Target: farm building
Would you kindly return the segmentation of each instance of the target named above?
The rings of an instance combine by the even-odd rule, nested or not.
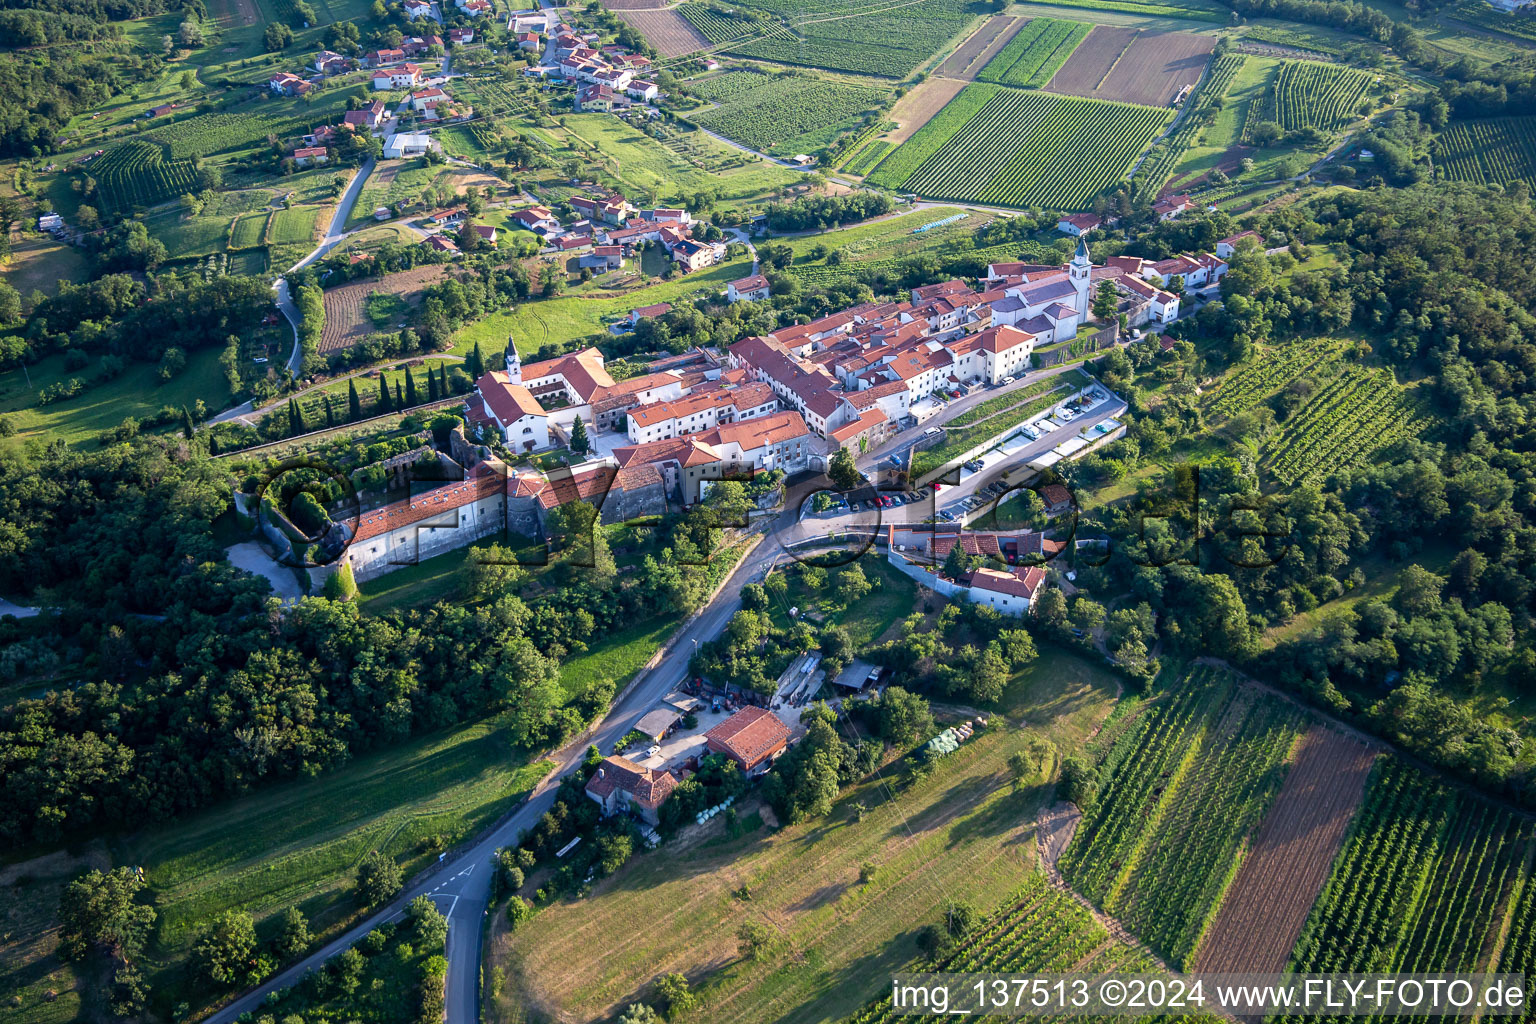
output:
[[[408,158],[422,155],[436,147],[430,135],[418,133],[397,133],[389,136],[384,145],[383,154],[386,159]]]

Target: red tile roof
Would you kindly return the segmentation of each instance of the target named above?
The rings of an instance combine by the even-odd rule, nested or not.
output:
[[[619,756],[605,758],[585,787],[587,792],[604,800],[616,791],[624,791],[637,803],[654,810],[671,794],[676,785],[676,779],[668,772],[645,768]]]
[[[787,744],[790,734],[788,727],[771,712],[762,708],[748,706],[706,732],[706,739],[711,747],[729,755],[749,766],[755,766]]]

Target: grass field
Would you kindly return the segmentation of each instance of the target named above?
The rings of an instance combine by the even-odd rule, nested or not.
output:
[[[570,296],[525,303],[514,312],[494,314],[464,328],[456,335],[453,353],[464,355],[478,341],[486,352],[503,348],[510,333],[515,340],[520,354],[530,358],[544,343],[561,343],[596,335],[606,335],[605,324],[625,316],[631,309],[660,302],[673,302],[701,290],[713,293],[723,292],[727,283],[743,276],[751,263],[744,258],[638,289],[613,298]]]
[[[303,245],[313,242],[316,229],[316,223],[322,212],[321,208],[310,206],[297,206],[292,208],[274,211],[267,229],[267,242],[274,245]]]
[[[108,868],[109,860],[98,842],[82,855],[60,852],[0,867],[0,1005],[5,1006],[7,1024],[65,1024],[79,1019],[82,1009],[75,967],[55,954],[58,940],[56,914],[60,893],[73,876],[90,868]]]
[[[847,629],[856,649],[875,642],[886,630],[912,612],[918,601],[918,591],[911,579],[893,568],[881,557],[869,555],[860,559],[859,564],[871,582],[879,581],[877,588],[864,598],[847,607],[835,595],[836,570],[829,572],[829,584],[820,591],[812,591],[804,585],[798,573],[788,574],[789,587],[784,598],[770,607],[770,614],[780,627],[791,624],[790,608],[800,608],[802,616],[808,611],[824,615],[828,624],[841,626]]]
[[[642,194],[655,188],[661,200],[669,201],[706,190],[714,191],[720,199],[728,201],[746,199],[771,193],[774,189],[794,183],[802,177],[799,172],[750,157],[700,133],[689,139],[698,155],[691,160],[617,118],[606,114],[574,114],[563,118],[566,127],[581,139],[599,148],[613,173]],[[741,157],[743,162],[737,167],[721,166],[733,157]],[[707,170],[708,165],[719,169]]]
[[[160,240],[166,247],[169,258],[174,259],[223,251],[227,246],[232,218],[225,216],[207,216],[185,217],[177,205],[172,208],[157,210],[145,218],[146,225],[152,236]]]
[[[38,392],[54,382],[80,377],[88,379],[99,370],[94,361],[81,371],[67,371],[62,355],[49,356],[25,370],[17,369],[0,374],[0,414],[6,415],[17,428],[17,438],[44,437],[79,444],[94,440],[100,432],[118,426],[128,417],[143,418],[168,405],[180,408],[202,398],[211,413],[229,404],[230,396],[226,380],[218,364],[219,348],[211,347],[189,353],[187,368],[165,385],[158,382],[154,363],[131,362],[121,375],[105,383],[93,386],[74,398],[38,406]]]
[[[638,857],[584,900],[550,905],[508,937],[497,919],[488,968],[506,973],[488,984],[502,992],[488,1021],[525,1020],[527,1010],[557,1007],[573,1019],[597,1019],[645,996],[652,980],[665,971],[683,971],[703,995],[702,1018],[713,1022],[820,1021],[840,1019],[889,984],[888,974],[915,959],[917,926],[936,919],[945,900],[966,900],[990,908],[1023,883],[1034,861],[1034,814],[1047,793],[1037,786],[1015,793],[1005,783],[1005,761],[1033,733],[1043,733],[1064,749],[1075,748],[1110,710],[1115,680],[1086,660],[1047,648],[1036,663],[1009,682],[1006,724],[989,730],[942,761],[929,779],[893,793],[884,780],[894,770],[845,791],[827,817],[771,833],[759,828],[732,840],[714,828],[685,845]],[[739,960],[735,929],[746,920],[767,921],[776,933],[774,954],[762,963]],[[877,881],[861,888],[856,877],[864,860],[879,865]],[[744,904],[729,894],[746,884],[752,899]],[[857,802],[870,808],[862,823],[853,812]]]
[[[15,242],[8,262],[3,265],[4,279],[20,292],[25,303],[33,291],[41,291],[46,295],[56,294],[60,279],[75,283],[83,281],[90,269],[88,257],[78,248],[58,242],[48,235],[36,238],[28,238]]]
[[[267,221],[270,215],[260,212],[241,214],[232,224],[229,237],[229,248],[239,250],[257,247],[263,244]]]

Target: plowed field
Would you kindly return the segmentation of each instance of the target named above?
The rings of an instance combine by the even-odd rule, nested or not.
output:
[[[677,57],[707,48],[711,44],[689,21],[674,9],[654,9],[652,4],[635,3],[631,6],[624,4],[610,4],[621,19],[639,32],[664,57]]]
[[[320,347],[321,353],[343,350],[357,344],[379,330],[368,314],[366,302],[368,296],[376,292],[396,294],[413,306],[419,302],[422,289],[444,277],[449,267],[445,265],[429,265],[389,275],[382,279],[362,279],[326,291],[324,295],[325,321]]]
[[[1197,82],[1214,46],[1215,36],[1189,33],[1148,33],[1132,28],[1096,27],[1050,81],[1049,90],[1073,95],[1156,106],[1168,106],[1182,87]]]
[[[1196,972],[1280,972],[1285,969],[1303,926],[1341,846],[1345,831],[1362,797],[1375,752],[1359,741],[1323,727],[1313,727],[1302,739],[1294,763],[1236,875],[1195,959]]]

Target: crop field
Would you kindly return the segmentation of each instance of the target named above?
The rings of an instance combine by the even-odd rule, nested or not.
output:
[[[641,34],[657,51],[661,56],[670,58],[686,55],[708,47],[712,41],[707,37],[683,14],[676,9],[659,9],[655,10],[615,10],[618,17]]]
[[[1339,368],[1266,445],[1262,455],[1264,463],[1277,480],[1288,485],[1320,479],[1329,472],[1363,463],[1375,452],[1399,440],[1420,433],[1427,424],[1424,416],[1402,387],[1397,384],[1390,370],[1345,365]]]
[[[693,121],[756,150],[791,155],[824,146],[849,122],[880,102],[883,92],[875,88],[798,76],[757,76],[752,88],[723,100],[720,106],[695,115]]]
[[[1311,127],[1323,130],[1336,129],[1358,118],[1357,108],[1373,80],[1372,74],[1337,65],[1305,61],[1285,61],[1274,74],[1262,100],[1250,104],[1244,128],[1243,141],[1251,143],[1254,126],[1265,121],[1277,122],[1287,132]]]
[[[1507,900],[1529,852],[1530,826],[1526,821],[1392,758],[1378,765],[1355,823],[1335,864],[1326,889],[1310,915],[1291,964],[1298,971],[1469,971],[1487,964],[1488,944],[1500,927]]]
[[[172,160],[167,158],[164,147],[141,140],[132,140],[115,145],[87,165],[88,172],[97,182],[98,205],[103,213],[129,212],[135,206],[152,206],[196,189],[196,175],[190,160]]]
[[[1086,23],[1046,18],[1037,18],[1030,21],[977,75],[977,80],[1026,88],[1037,88],[1046,85],[1094,28]]]
[[[962,0],[917,0],[913,3],[893,4],[886,0],[849,0],[839,5],[829,5],[821,0],[753,0],[748,6],[780,18],[787,26],[774,33],[727,46],[727,52],[781,63],[895,78],[908,75],[946,45],[970,20],[972,15]]]
[[[771,163],[731,147],[701,131],[686,131],[666,126],[655,126],[656,136],[648,135],[636,127],[607,114],[573,114],[564,116],[564,128],[599,149],[611,173],[637,191],[656,189],[662,201],[707,189],[723,201],[746,200],[800,180],[800,173]]]
[[[696,1018],[716,1024],[759,1024],[768,1020],[829,1021],[843,1019],[889,988],[888,975],[917,959],[916,926],[935,920],[947,899],[996,908],[1032,878],[1034,818],[1048,787],[1013,792],[1001,783],[1009,756],[1038,734],[1064,748],[1078,743],[1106,716],[1113,701],[1113,680],[1083,657],[1042,649],[1040,660],[1011,679],[996,727],[936,763],[933,775],[895,792],[874,776],[847,788],[825,818],[773,830],[750,825],[734,836],[716,826],[686,847],[638,856],[582,899],[553,901],[510,934],[493,935],[490,958],[506,980],[490,1021],[518,1020],[525,1006],[557,1006],[566,1020],[606,1019],[642,994],[658,974],[679,970],[693,979],[702,1004]],[[1042,930],[1058,917],[1063,925],[1036,950],[1054,949],[1064,962],[1071,947],[1091,952],[1104,938],[1089,917],[1066,897],[1050,892],[1041,897],[1045,915],[1031,916],[1021,907],[1011,938],[1031,942],[1026,917]],[[774,947],[761,962],[738,957],[735,930],[746,920],[765,920],[775,932]],[[879,865],[875,881],[861,885],[857,879],[864,860]],[[750,902],[731,897],[743,884],[750,885]],[[1026,962],[1008,960],[999,934],[996,963]],[[628,937],[622,944],[598,940],[620,931]],[[742,823],[755,821],[749,807],[741,807]]]
[[[1319,725],[1305,733],[1293,764],[1271,808],[1260,827],[1194,960],[1196,972],[1283,972],[1311,908],[1327,880],[1329,868],[1341,848],[1347,827],[1361,800],[1376,752],[1357,740]]]
[[[1536,187],[1536,117],[1526,116],[1451,122],[1440,137],[1436,164],[1445,177],[1453,180],[1502,184],[1521,180]]]
[[[866,146],[851,160],[842,168],[850,174],[859,175],[866,174],[889,154],[894,144],[888,141],[882,140]]]
[[[1102,789],[1086,810],[1077,834],[1060,863],[1063,872],[1077,889],[1112,913],[1176,965],[1183,965],[1193,954],[1210,916],[1220,904],[1247,837],[1264,816],[1282,783],[1290,754],[1305,725],[1304,712],[1292,705],[1237,684],[1218,669],[1201,666],[1121,735],[1104,756]]]
[[[1166,107],[1185,86],[1196,84],[1216,42],[1213,35],[1178,32],[1151,32],[1138,29],[1098,26],[1082,43],[1049,82],[1049,89],[1065,94]]]
[[[1040,206],[1069,210],[1086,209],[1094,197],[1118,181],[1170,114],[1164,110],[1002,88],[933,155],[925,161],[899,186],[928,198],[983,202],[1011,206]],[[971,85],[965,92],[998,86]]]
[[[1211,0],[1124,0],[1038,0],[1038,2],[1052,6],[1118,13],[1147,17],[1179,18],[1224,23],[1230,19],[1230,11]]]
[[[893,151],[869,176],[869,183],[892,189],[900,188],[911,175],[975,117],[998,92],[997,87],[988,85],[968,85],[902,145]]]
[[[164,243],[170,259],[211,254],[225,250],[232,219],[225,216],[206,216],[186,217],[178,205],[155,211],[145,217],[146,227],[152,236]]]
[[[1012,39],[1027,23],[1027,19],[997,14],[986,22],[940,64],[934,72],[936,76],[967,81],[975,80],[978,74]]]
[[[367,298],[375,293],[397,296],[413,307],[420,301],[420,294],[425,287],[442,279],[450,268],[441,264],[418,267],[376,279],[358,280],[324,291],[325,323],[319,350],[322,354],[342,350],[360,342],[379,329],[367,313]]]
[[[753,22],[748,19],[735,17],[728,12],[704,3],[685,3],[674,9],[677,13],[681,14],[708,43],[724,43],[752,33],[755,29]]]

